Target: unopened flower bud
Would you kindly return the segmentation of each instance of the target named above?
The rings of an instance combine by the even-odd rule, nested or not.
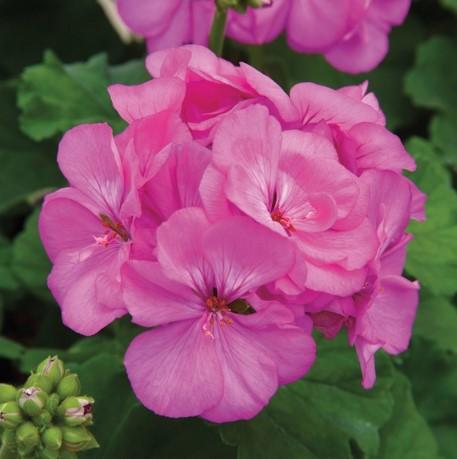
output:
[[[68,374],[61,380],[57,387],[56,391],[59,396],[62,400],[68,397],[74,396],[78,396],[81,390],[81,386],[79,378],[76,374]]]
[[[0,384],[0,404],[11,401],[15,401],[17,396],[17,390],[14,386],[7,384]]]
[[[90,397],[82,396],[78,397],[69,397],[64,400],[58,408],[57,412],[67,426],[73,427],[83,425],[88,425],[92,423],[93,416],[92,414],[94,399]]]
[[[82,427],[66,427],[66,426],[62,428],[63,434],[63,445],[64,449],[70,452],[77,452],[95,448],[98,448],[99,446],[97,442],[93,436],[86,428]]]
[[[273,5],[273,0],[248,0],[248,5],[252,7],[257,8],[269,7]]]
[[[19,406],[16,402],[13,401],[4,403],[0,407],[0,427],[3,427],[5,429],[15,429],[19,424],[23,422],[23,417],[20,410]]]
[[[38,415],[34,416],[32,420],[34,424],[40,427],[47,427],[51,425],[52,423],[52,417],[53,417],[50,412],[45,409],[43,409]]]
[[[37,373],[47,376],[51,381],[54,386],[58,384],[65,375],[65,371],[63,362],[56,356],[50,356],[40,363],[37,368]]]
[[[61,453],[57,450],[51,450],[47,448],[45,448],[40,450],[39,455],[38,457],[41,459],[58,459],[62,457],[60,454]]]
[[[48,397],[46,404],[46,410],[53,415],[55,414],[60,403],[60,397],[55,392]]]
[[[42,434],[42,442],[45,447],[50,450],[59,450],[62,446],[63,439],[63,435],[62,431],[59,427],[53,426],[45,430]]]
[[[16,439],[18,450],[20,454],[25,455],[31,453],[40,443],[40,437],[38,429],[33,423],[29,422],[25,422],[18,427],[16,431]]]
[[[41,389],[47,393],[51,393],[53,386],[53,384],[51,380],[48,376],[33,373],[29,377],[26,382],[24,386],[26,388],[32,387],[36,387]]]
[[[19,405],[24,412],[30,416],[35,416],[39,414],[44,407],[46,403],[47,399],[47,394],[43,389],[36,387],[27,387],[29,388],[24,388],[19,391],[19,396],[18,401]]]

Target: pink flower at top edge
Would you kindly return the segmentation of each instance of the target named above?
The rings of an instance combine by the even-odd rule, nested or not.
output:
[[[282,31],[286,31],[288,44],[297,51],[307,53],[321,53],[337,69],[350,73],[366,72],[375,68],[385,56],[388,50],[388,36],[392,27],[402,24],[408,12],[411,0],[274,0],[263,8],[249,8],[245,14],[231,11],[228,18],[227,33],[230,37],[243,43],[258,44],[269,42],[278,37]],[[136,33],[146,37],[149,51],[171,48],[185,44],[194,44],[207,45],[210,28],[215,9],[214,0],[169,0],[165,3],[161,0],[118,0],[118,9],[126,24]]]
[[[171,417],[201,416],[216,423],[252,418],[265,406],[280,384],[288,383],[302,376],[315,360],[315,346],[311,337],[300,328],[294,325],[294,317],[287,307],[277,303],[258,300],[255,293],[258,288],[286,274],[294,262],[295,250],[289,242],[245,217],[234,217],[211,225],[200,208],[178,210],[158,231],[158,263],[144,262],[131,262],[125,269],[124,299],[135,322],[141,325],[155,328],[138,336],[130,345],[125,358],[128,375],[135,393],[145,406],[157,413]]]

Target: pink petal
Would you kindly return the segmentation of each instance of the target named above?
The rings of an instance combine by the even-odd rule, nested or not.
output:
[[[304,132],[297,130],[287,130],[282,133],[282,141],[281,154],[286,155],[293,154],[304,155],[309,158],[338,160],[338,154],[332,142],[325,137],[311,132]]]
[[[227,199],[225,193],[225,188],[226,176],[210,165],[204,172],[200,185],[200,193],[203,205],[204,208],[210,220],[214,221],[228,217],[236,213],[232,211],[232,206]]]
[[[325,54],[325,58],[335,67],[341,71],[349,73],[357,73],[366,72],[374,69],[384,58],[388,51],[388,40],[387,33],[390,30],[371,21],[367,20],[358,25],[356,29],[349,38],[343,40],[336,44]]]
[[[404,278],[399,276],[389,276],[381,279],[381,286],[373,303],[361,320],[360,324],[357,325],[359,335],[369,342],[380,344],[388,353],[395,355],[406,350],[410,340],[418,302],[418,296],[419,284],[416,282],[411,282]]]
[[[307,262],[307,271],[306,284],[309,289],[333,295],[343,296],[342,297],[351,295],[359,291],[365,282],[366,274],[366,269],[359,269],[348,271],[336,265],[324,264],[320,265],[311,262]]]
[[[379,116],[378,111],[368,105],[329,88],[312,83],[301,83],[292,87],[290,94],[292,101],[298,110],[301,118],[301,122],[304,126],[309,123],[317,123],[321,121],[338,125],[343,129],[349,129],[356,124],[363,122],[377,123]]]
[[[271,117],[265,107],[259,105],[255,105],[242,110],[234,112],[221,123],[215,134],[213,148],[214,160],[217,166],[223,169],[236,165],[244,168],[253,180],[257,182],[265,196],[272,196],[275,184],[280,151],[281,129],[275,118]],[[255,120],[255,129],[252,128],[252,120]]]
[[[356,166],[359,173],[368,169],[375,169],[392,170],[400,172],[404,169],[414,171],[416,167],[413,159],[407,152],[403,146],[399,138],[383,127],[372,123],[361,123],[352,128],[342,142],[340,148],[342,156],[353,156],[356,162]]]
[[[231,326],[217,329],[217,334],[214,341],[220,360],[223,382],[222,398],[216,406],[203,412],[202,417],[213,422],[228,422],[243,419],[250,419],[260,412],[276,391],[278,386],[277,368],[272,355],[256,338],[258,334],[235,323]]]
[[[255,44],[262,44],[270,41],[277,37],[281,32],[285,25],[289,9],[288,0],[275,0],[271,6],[258,9],[248,8],[247,13],[237,13],[233,11],[230,12],[227,30],[227,35],[242,43]]]
[[[130,123],[134,121],[165,110],[180,112],[182,103],[185,95],[185,86],[183,82],[176,78],[160,78],[137,85],[131,86],[117,84],[111,85],[108,89],[113,105],[121,117],[126,121]]]
[[[292,0],[287,29],[287,33],[289,45],[294,49],[298,51],[313,52],[321,52],[341,39],[347,31],[349,16],[351,12],[351,2],[347,0],[340,0],[336,2],[333,0]]]
[[[65,134],[60,143],[57,159],[61,170],[71,185],[81,191],[93,200],[98,205],[99,209],[109,213],[113,216],[119,212],[124,192],[124,180],[118,152],[113,140],[111,128],[106,124],[93,124],[91,125],[81,125],[71,129]]]
[[[159,262],[169,278],[186,285],[202,294],[207,294],[207,285],[213,284],[212,273],[210,268],[203,256],[203,248],[202,237],[209,226],[209,222],[203,211],[198,208],[189,208],[176,211],[169,219],[157,229],[157,240],[158,248],[157,253]]]
[[[158,214],[163,221],[169,218],[174,211],[184,207],[202,206],[199,189],[202,177],[211,159],[211,151],[193,142],[184,144],[174,145],[167,149],[162,150],[157,159],[161,156],[160,164],[142,189],[142,198],[144,206]]]
[[[172,281],[165,276],[163,271],[158,263],[145,261],[130,261],[123,269],[123,297],[128,310],[132,317],[134,322],[145,327],[152,327],[176,321],[201,317],[204,311],[199,298],[191,289],[184,285]]]
[[[251,86],[256,93],[265,98],[262,102],[271,109],[272,114],[276,115],[285,122],[295,121],[297,119],[298,115],[297,111],[291,102],[288,96],[278,84],[268,77],[256,69],[242,62],[240,66],[242,73],[246,79],[247,83]]]
[[[55,297],[61,308],[63,322],[70,328],[79,333],[87,336],[95,334],[114,320],[124,315],[126,311],[120,300],[120,286],[118,282],[121,265],[126,261],[128,254],[128,248],[124,246],[120,248],[115,246],[106,248],[96,246],[83,250],[61,252],[55,260],[53,269],[48,279],[48,286]],[[106,291],[107,277],[111,288]]]
[[[203,239],[203,251],[214,272],[215,280],[215,285],[220,293],[227,301],[236,299],[253,289],[273,281],[287,274],[294,264],[295,260],[295,248],[289,241],[258,224],[246,217],[234,217],[217,223],[208,230]]]
[[[124,361],[133,390],[141,402],[148,408],[158,414],[170,417],[182,417],[197,416],[219,403],[223,395],[224,385],[223,373],[218,359],[216,342],[202,333],[202,322],[197,320],[188,320],[163,326],[140,335],[133,340],[128,349]]]
[[[325,193],[332,197],[336,205],[338,219],[346,217],[353,208],[358,199],[359,189],[355,176],[336,161],[317,157],[317,155],[309,154],[305,143],[301,155],[285,155],[281,158],[280,167],[285,172],[297,182],[305,192],[311,194],[316,193]]]
[[[279,384],[288,384],[300,378],[307,373],[314,362],[316,354],[316,346],[312,337],[301,328],[291,324],[291,322],[287,323],[281,318],[286,315],[288,307],[272,304],[270,307],[249,316],[244,316],[239,318],[240,323],[249,328],[255,330],[255,340],[261,343],[272,355],[277,367]],[[264,320],[261,316],[266,316]]]
[[[142,35],[147,35],[159,33],[164,29],[179,7],[181,2],[180,0],[168,0],[165,2],[162,0],[117,0],[117,7],[122,18],[129,27],[135,32]]]
[[[366,389],[370,389],[374,386],[376,379],[376,372],[374,354],[380,349],[380,345],[370,343],[363,339],[363,338],[358,337],[355,343],[355,346],[357,353],[362,373],[362,386]]]
[[[301,250],[309,257],[322,263],[331,264],[337,264],[345,269],[352,270],[361,268],[373,258],[376,252],[378,245],[378,241],[373,226],[366,220],[355,229],[348,231],[328,231],[320,233],[299,233],[299,245]]]
[[[409,184],[403,177],[393,172],[370,170],[362,174],[361,179],[369,191],[369,198],[368,217],[378,230],[378,234],[385,247],[395,243],[401,239],[408,224],[410,218],[411,196]]]
[[[98,217],[77,202],[66,198],[59,198],[59,192],[48,195],[42,209],[39,220],[39,226],[40,236],[47,253],[53,262],[61,251],[72,249],[72,250],[83,249],[94,244],[94,237],[102,235],[105,229]]]

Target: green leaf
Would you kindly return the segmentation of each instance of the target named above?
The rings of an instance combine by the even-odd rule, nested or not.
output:
[[[221,427],[222,438],[230,445],[239,445],[239,459],[274,459],[285,456],[289,459],[352,459],[351,446],[354,442],[367,455],[374,455],[378,452],[379,444],[378,430],[390,417],[393,403],[389,390],[392,380],[390,361],[382,354],[377,361],[378,380],[375,389],[368,391],[362,389],[360,383],[360,370],[354,351],[342,343],[341,338],[331,342],[319,342],[319,353],[317,361],[309,374],[298,382],[281,388],[264,411],[253,420],[228,424]]]
[[[440,155],[444,162],[455,167],[457,166],[457,114],[439,114],[434,116],[431,122],[430,127],[431,142],[436,146]]]
[[[420,412],[425,418],[434,432],[439,445],[441,456],[447,459],[452,459],[456,458],[455,437],[457,430],[457,417],[454,410],[457,405],[457,357],[455,353],[444,352],[432,341],[416,338],[404,359],[403,369],[411,381],[416,404]]]
[[[438,448],[436,442],[432,433],[426,422],[418,412],[414,403],[409,382],[405,376],[398,372],[395,374],[395,383],[392,391],[395,403],[392,416],[388,423],[381,429],[381,445],[380,452],[376,459],[437,459]]]
[[[20,122],[22,130],[33,139],[40,140],[54,136],[78,124],[96,122],[108,122],[116,128],[123,125],[112,107],[107,91],[107,87],[110,82],[106,55],[96,55],[86,62],[67,65],[62,64],[52,52],[47,51],[44,56],[44,63],[29,67],[24,71],[21,77],[18,94],[18,104],[22,111]]]
[[[115,83],[119,83],[131,85],[135,84],[139,84],[144,82],[151,78],[145,67],[144,60],[133,60],[123,64],[109,67],[108,71],[109,73],[109,78],[110,82]]]
[[[51,265],[41,243],[38,232],[38,222],[39,210],[36,209],[27,221],[23,232],[18,235],[13,244],[13,251],[12,268],[14,273],[24,286],[37,296],[48,301],[53,300],[49,292],[46,285],[46,280],[51,268]]]
[[[62,179],[57,167],[53,145],[39,144],[31,141],[21,133],[17,125],[18,111],[16,107],[16,90],[11,84],[0,83],[0,161],[1,165],[0,172],[0,213],[21,202],[26,201],[33,202],[36,196],[42,195],[50,189],[61,184]]]
[[[418,106],[450,112],[457,113],[457,93],[455,90],[456,85],[457,63],[455,57],[457,53],[457,42],[445,37],[433,37],[419,47],[415,66],[408,74],[405,80],[405,89],[408,94]]]
[[[441,4],[445,7],[453,11],[457,14],[457,0],[440,0]]]
[[[12,246],[4,239],[0,237],[0,290],[14,290],[18,287],[18,283],[12,272],[11,265],[12,250]]]
[[[434,342],[437,347],[445,351],[451,351],[457,353],[457,309],[448,298],[441,296],[434,296],[422,290],[418,313],[416,319],[414,331],[415,335],[423,337]]]
[[[415,158],[418,165],[418,170],[412,177],[416,183],[428,196],[426,207],[427,219],[425,223],[412,222],[408,229],[415,235],[409,246],[406,268],[408,273],[419,279],[422,284],[435,294],[440,295],[450,295],[457,291],[457,284],[455,280],[457,276],[457,195],[453,189],[448,171],[442,166],[433,147],[422,139],[415,138],[408,142],[408,148]]]
[[[20,344],[7,338],[0,336],[0,358],[6,358],[11,360],[15,360],[19,359],[24,351],[24,347]]]
[[[132,393],[123,369],[121,359],[107,354],[101,354],[74,368],[79,373],[83,391],[95,398],[95,424],[91,429],[100,445],[100,449],[86,453],[85,458],[104,459],[121,459],[130,458],[141,459],[170,459],[174,458],[205,459],[224,459],[235,458],[235,450],[222,444],[215,429],[198,419],[188,420],[173,420],[156,416],[141,406]]]

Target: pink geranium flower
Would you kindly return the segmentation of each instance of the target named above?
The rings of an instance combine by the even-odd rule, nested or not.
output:
[[[80,125],[66,133],[59,146],[58,163],[70,186],[47,195],[39,220],[40,235],[45,248],[54,266],[48,280],[49,287],[61,307],[64,324],[84,335],[94,334],[114,320],[127,312],[123,304],[120,293],[120,269],[129,256],[132,242],[131,224],[134,218],[140,214],[140,203],[131,177],[123,166],[110,129],[106,124]]]
[[[366,274],[364,267],[374,256],[377,244],[374,229],[355,207],[360,193],[357,177],[342,166],[338,161],[337,152],[326,138],[313,133],[304,133],[296,130],[281,132],[280,124],[262,106],[256,105],[234,113],[225,119],[216,132],[213,145],[213,166],[206,172],[201,185],[201,191],[205,208],[213,219],[232,214],[235,207],[271,230],[295,242],[300,253],[302,266],[296,274],[299,286],[334,294],[345,295],[355,292],[362,286]]]
[[[252,418],[265,406],[280,384],[288,383],[302,376],[312,364],[315,356],[315,348],[312,337],[294,324],[294,317],[288,308],[275,302],[262,301],[255,295],[258,288],[286,274],[294,264],[295,252],[293,246],[285,239],[244,217],[233,217],[211,225],[200,208],[190,208],[178,211],[158,229],[158,263],[144,262],[131,262],[125,270],[124,297],[135,322],[141,325],[155,328],[138,336],[130,345],[125,358],[128,374],[135,393],[145,406],[159,414],[172,417],[201,416],[216,423]]]
[[[333,338],[343,326],[347,326],[349,333],[349,341],[356,348],[362,370],[363,378],[362,384],[366,388],[371,388],[376,380],[374,353],[381,348],[394,355],[407,350],[418,303],[418,294],[419,284],[405,279],[402,275],[406,254],[406,245],[410,238],[405,232],[413,207],[413,196],[408,180],[394,173],[385,171],[369,171],[362,174],[362,181],[367,192],[369,203],[369,218],[377,229],[379,244],[377,255],[370,264],[367,276],[363,288],[352,297],[344,298],[319,297],[304,308],[312,315],[316,327],[329,339]]]
[[[269,42],[285,31],[290,46],[299,52],[323,54],[330,63],[340,70],[351,73],[365,72],[373,69],[382,61],[388,50],[388,36],[392,27],[399,25],[404,21],[412,0],[273,0],[265,3],[263,8],[249,8],[245,14],[238,13],[231,11],[228,20],[227,33],[230,37],[243,43],[258,44]],[[169,0],[165,3],[161,0],[118,0],[118,10],[129,27],[135,32],[146,37],[149,51],[169,48],[189,43],[207,45],[210,28],[215,9],[214,0]]]

